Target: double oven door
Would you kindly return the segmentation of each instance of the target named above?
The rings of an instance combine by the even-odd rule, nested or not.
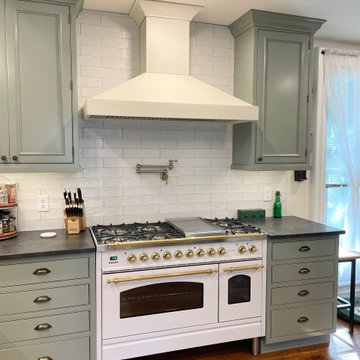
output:
[[[103,339],[107,339],[194,326],[256,317],[261,315],[262,305],[262,278],[264,272],[260,261],[246,261],[233,263],[201,265],[121,273],[103,274],[102,279],[102,323]]]

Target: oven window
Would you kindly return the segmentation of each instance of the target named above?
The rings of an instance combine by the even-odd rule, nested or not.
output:
[[[231,277],[228,281],[228,304],[234,304],[248,302],[250,301],[251,285],[251,279],[249,276],[245,275],[236,275],[238,276]]]
[[[203,283],[189,282],[169,282],[143,286],[124,291],[120,293],[120,318],[126,318],[149,315],[185,310],[203,308],[203,297],[204,293],[203,288]]]

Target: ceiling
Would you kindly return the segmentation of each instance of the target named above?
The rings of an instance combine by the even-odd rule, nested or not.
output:
[[[360,0],[269,0],[166,0],[169,2],[192,4],[200,5],[204,8],[195,16],[194,21],[223,25],[228,25],[250,9],[258,9],[291,14],[325,19],[328,20],[317,33],[316,37],[356,43],[360,43],[360,23],[359,19],[360,9]],[[86,9],[107,11],[128,14],[135,0],[84,0],[84,8]]]

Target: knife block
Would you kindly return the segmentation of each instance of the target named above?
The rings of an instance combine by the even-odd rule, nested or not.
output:
[[[65,227],[68,234],[78,234],[82,231],[86,231],[86,223],[85,208],[85,204],[84,202],[81,204],[83,208],[83,216],[75,216],[67,217],[65,209],[66,204],[64,202],[64,208],[63,208]],[[72,202],[73,206],[74,202]]]

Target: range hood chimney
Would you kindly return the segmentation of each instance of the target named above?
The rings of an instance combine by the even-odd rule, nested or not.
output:
[[[141,74],[129,80],[86,101],[83,108],[85,119],[97,117],[114,118],[130,118],[208,120],[240,122],[258,120],[258,108],[196,79],[189,75],[189,56],[190,22],[201,8],[201,6],[145,0],[137,0],[131,11],[130,15],[140,27],[141,49]]]

